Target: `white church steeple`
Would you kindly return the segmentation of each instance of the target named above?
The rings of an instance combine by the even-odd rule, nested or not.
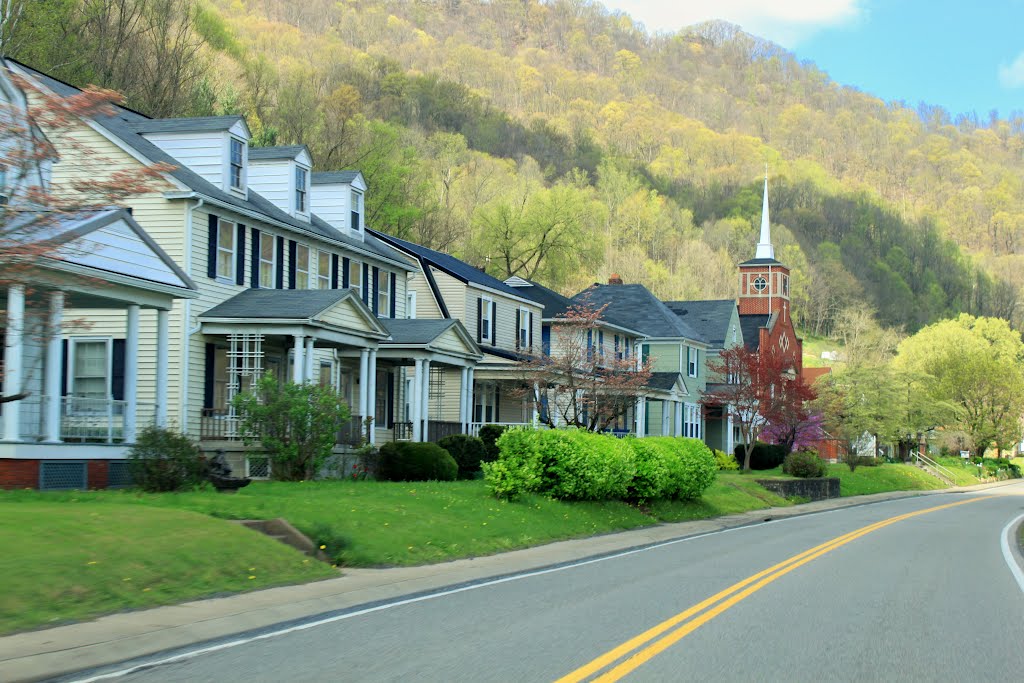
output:
[[[757,245],[755,259],[774,259],[774,249],[771,242],[770,231],[768,194],[768,169],[766,164],[765,170],[764,191],[761,222],[759,243]]]

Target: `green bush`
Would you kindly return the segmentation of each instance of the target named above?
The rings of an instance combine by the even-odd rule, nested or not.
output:
[[[670,460],[670,480],[664,497],[675,499],[692,500],[700,497],[706,489],[714,483],[717,473],[717,464],[711,450],[699,439],[680,437],[647,437],[655,443],[662,445],[675,455]]]
[[[629,488],[628,496],[630,500],[640,502],[669,497],[667,494],[674,469],[672,460],[677,457],[676,454],[652,438],[628,438],[623,441],[628,444],[634,452],[636,467],[636,474]]]
[[[855,452],[848,452],[841,457],[842,461],[847,465],[851,472],[855,471],[857,467],[872,467],[882,465],[882,459],[869,456],[863,456],[859,455]]]
[[[636,472],[635,457],[632,449],[620,439],[613,436],[571,429],[540,430],[539,449],[545,468],[542,486],[540,492],[559,500],[596,500],[625,499],[630,485]]]
[[[448,436],[438,440],[437,444],[451,454],[458,466],[458,479],[473,479],[481,469],[481,463],[485,461],[487,455],[484,443],[480,438],[462,434]]]
[[[488,489],[499,499],[514,500],[524,493],[536,491],[540,488],[544,469],[539,450],[539,431],[525,428],[504,430],[495,443],[501,454],[497,460],[482,463],[485,483]]]
[[[177,491],[196,487],[205,481],[207,469],[206,461],[200,449],[185,435],[171,429],[149,426],[142,430],[128,452],[128,465],[135,486],[149,492],[162,492]]]
[[[750,470],[766,470],[776,468],[782,464],[786,455],[786,450],[783,446],[768,444],[761,442],[755,442],[750,459]],[[734,453],[737,461],[741,466],[744,461],[745,453],[745,446],[740,444],[735,447]]]
[[[783,464],[783,472],[792,476],[800,478],[812,478],[825,476],[827,472],[827,467],[815,451],[809,450],[801,450],[790,453],[786,456]]]
[[[715,449],[713,452],[719,471],[735,471],[739,469],[739,465],[736,457],[720,450]]]
[[[448,452],[436,444],[432,443],[402,442],[389,442],[380,447],[380,478],[387,481],[454,481],[458,473],[458,465]]]
[[[480,427],[479,432],[479,437],[483,443],[486,453],[485,462],[492,462],[498,459],[500,454],[500,450],[497,441],[508,428],[505,426],[489,424],[485,424]]]

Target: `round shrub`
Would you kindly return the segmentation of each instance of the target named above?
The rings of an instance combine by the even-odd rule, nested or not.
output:
[[[497,460],[499,456],[500,449],[497,443],[498,440],[508,427],[499,425],[487,424],[481,426],[479,430],[479,437],[483,443],[486,453],[485,462],[491,462]]]
[[[480,472],[481,464],[488,456],[483,442],[480,438],[462,434],[448,436],[438,440],[437,445],[446,450],[454,459],[458,466],[458,479],[473,479]]]
[[[739,469],[739,465],[736,457],[720,450],[715,449],[713,452],[719,471],[735,471]]]
[[[764,470],[773,469],[783,464],[784,459],[786,455],[786,450],[783,446],[768,444],[761,442],[755,442],[750,459],[750,470]],[[734,451],[737,462],[742,466],[745,455],[745,446],[741,444],[736,446]]]
[[[668,492],[673,480],[673,472],[677,463],[671,462],[678,457],[672,450],[650,438],[630,438],[623,440],[633,449],[636,465],[636,474],[629,488],[628,499],[640,502],[669,497]]]
[[[451,481],[457,479],[458,465],[448,452],[436,444],[432,443],[398,442],[390,442],[383,445],[380,450],[380,478],[387,481],[426,481],[430,480]]]
[[[545,466],[541,492],[560,500],[594,500],[625,499],[636,471],[635,457],[631,448],[620,439],[613,436],[571,429],[540,430],[539,452]]]
[[[142,430],[128,452],[128,466],[135,485],[144,491],[153,492],[179,491],[197,486],[205,481],[207,470],[206,461],[200,449],[185,435],[170,429],[148,426]]]
[[[711,450],[699,439],[680,437],[648,437],[653,441],[669,450],[674,455],[669,461],[670,469],[670,480],[666,492],[666,497],[687,500],[699,498],[705,490],[713,484],[717,473],[717,465]]]
[[[783,465],[783,472],[792,476],[800,478],[812,478],[825,476],[827,472],[827,468],[825,463],[814,450],[799,450],[786,455]]]
[[[513,500],[525,493],[537,491],[540,487],[544,470],[539,451],[539,430],[518,428],[503,431],[496,443],[499,453],[498,460],[482,463],[482,469],[486,486],[498,498]]]

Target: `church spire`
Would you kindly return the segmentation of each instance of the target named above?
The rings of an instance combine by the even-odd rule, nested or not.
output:
[[[760,234],[760,238],[756,250],[755,258],[760,259],[765,258],[770,259],[774,259],[774,249],[771,241],[770,230],[768,195],[768,168],[766,163],[765,170],[764,190]]]

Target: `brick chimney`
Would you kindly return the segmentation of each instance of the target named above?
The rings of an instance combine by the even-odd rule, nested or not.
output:
[[[613,273],[609,278],[608,283],[610,285],[622,285],[623,281],[621,277],[617,273]]]

